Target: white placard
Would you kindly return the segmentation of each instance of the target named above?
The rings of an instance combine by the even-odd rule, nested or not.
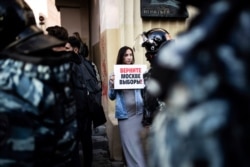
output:
[[[145,65],[114,65],[114,72],[115,78],[114,85],[114,89],[142,89],[145,87],[143,78],[143,74],[147,71],[147,66]]]

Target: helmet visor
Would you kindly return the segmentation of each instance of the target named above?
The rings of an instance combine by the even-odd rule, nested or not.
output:
[[[141,46],[145,48],[147,52],[152,52],[152,53],[156,52],[156,46],[155,48],[156,44],[154,41],[154,40],[148,38],[145,34],[144,32],[142,35],[141,33],[141,37],[142,41]]]

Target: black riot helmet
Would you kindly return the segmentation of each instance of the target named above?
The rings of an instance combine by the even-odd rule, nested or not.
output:
[[[29,6],[28,6],[24,0],[1,0],[0,3],[0,39],[1,37],[0,44],[0,51],[4,48],[9,44],[17,39],[19,34],[23,31],[24,31],[26,27],[28,27],[32,25],[36,25],[36,24],[33,12]]]
[[[145,55],[148,61],[152,64],[152,62],[155,56],[162,44],[166,42],[167,41],[171,40],[171,38],[169,34],[165,29],[159,28],[155,28],[150,30],[146,32],[143,32],[142,35],[142,41],[143,39],[141,46],[145,48],[146,49],[146,53]]]

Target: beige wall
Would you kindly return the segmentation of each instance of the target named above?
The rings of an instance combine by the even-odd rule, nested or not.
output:
[[[190,15],[188,19],[183,21],[179,21],[154,19],[143,20],[140,16],[140,1],[128,0],[107,0],[105,1],[99,0],[101,9],[100,20],[100,30],[101,36],[105,37],[105,39],[100,38],[100,40],[102,47],[107,47],[101,52],[102,56],[107,57],[107,73],[110,74],[113,70],[113,65],[114,65],[119,48],[125,45],[127,45],[131,47],[135,47],[136,63],[139,64],[148,64],[144,56],[145,52],[143,48],[140,45],[139,40],[135,40],[142,32],[157,27],[164,28],[169,31],[173,38],[180,32],[186,29],[189,21],[192,17],[195,12],[194,8],[188,8]]]
[[[55,5],[55,0],[48,0],[47,3],[47,9],[48,13],[47,18],[46,27],[57,25],[61,25],[61,20],[60,13],[57,9]]]
[[[57,9],[55,5],[55,0],[41,0],[37,1],[31,0],[25,0],[27,3],[31,8],[32,9],[35,16],[36,22],[38,26],[39,27],[44,30],[47,28],[45,27],[56,25],[61,25],[60,13]],[[39,17],[40,15],[44,16],[45,20],[45,24],[43,25],[39,25]]]
[[[154,19],[148,20],[146,21],[141,19],[140,14],[140,1],[128,0],[115,0],[117,1],[108,0],[104,1],[100,0],[101,13],[100,16],[100,28],[101,32],[100,44],[101,54],[102,60],[106,63],[105,66],[102,66],[106,72],[104,77],[108,78],[108,76],[113,70],[113,66],[115,63],[117,54],[120,47],[127,45],[131,47],[135,46],[136,64],[148,64],[144,56],[145,50],[139,45],[139,40],[135,40],[142,32],[157,27],[164,28],[169,31],[173,38],[180,32],[186,29],[188,21],[192,18],[182,21],[170,21],[166,20]],[[108,112],[114,112],[113,102],[106,100],[109,103],[108,108]],[[189,9],[191,17],[195,12],[194,9],[190,8]],[[107,100],[109,98],[106,96]]]

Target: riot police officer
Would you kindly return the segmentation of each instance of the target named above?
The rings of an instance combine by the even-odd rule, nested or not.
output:
[[[2,0],[0,3],[0,72],[1,79],[0,86],[0,115],[1,119],[0,130],[0,166],[7,167],[11,166],[26,167],[42,167],[46,166],[51,167],[75,166],[71,156],[76,148],[75,132],[76,134],[75,103],[72,96],[69,73],[71,69],[69,63],[70,53],[66,54],[56,53],[51,49],[56,46],[64,46],[65,43],[51,36],[45,35],[36,25],[33,13],[29,6],[22,0]]]
[[[145,56],[147,60],[150,64],[150,68],[147,73],[144,74],[144,79],[145,87],[143,91],[142,90],[142,95],[144,102],[144,108],[142,124],[145,126],[149,126],[152,124],[153,118],[161,105],[161,103],[158,98],[157,98],[153,95],[149,93],[148,89],[153,86],[148,85],[148,81],[151,77],[151,70],[155,65],[155,63],[157,55],[158,50],[163,46],[168,44],[172,39],[170,33],[166,30],[162,28],[154,28],[150,30],[142,33],[142,37],[143,41],[142,45],[146,50]]]

